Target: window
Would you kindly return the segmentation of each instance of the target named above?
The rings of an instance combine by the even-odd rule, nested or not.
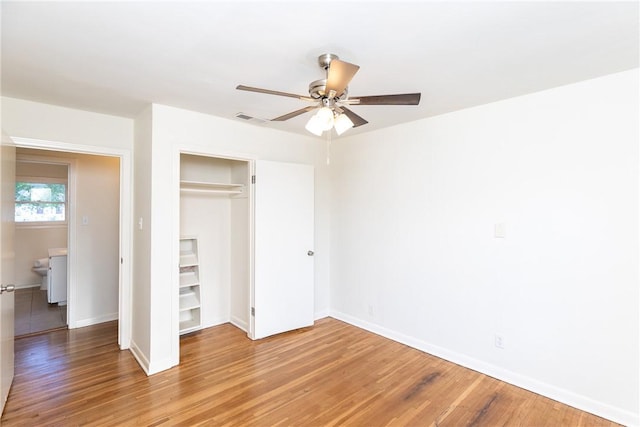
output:
[[[32,182],[16,181],[15,196],[15,221],[18,223],[66,223],[66,185],[62,183],[44,182]]]

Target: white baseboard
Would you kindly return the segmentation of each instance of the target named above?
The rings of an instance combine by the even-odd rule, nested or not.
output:
[[[324,310],[318,311],[314,313],[314,320],[317,320],[331,316],[330,315],[330,311],[331,310],[328,309]]]
[[[165,359],[151,363],[138,346],[136,342],[132,340],[129,350],[132,354],[140,366],[147,376],[150,376],[157,373],[171,368],[175,365],[169,359]]]
[[[516,386],[601,417],[628,426],[640,427],[640,415],[595,400],[532,378],[524,376],[489,363],[446,349],[363,320],[331,309],[331,317],[376,334],[454,363]]]
[[[208,322],[205,325],[203,322],[201,330],[202,329],[206,329],[207,328],[216,326],[221,325],[225,323],[229,323],[230,321],[228,318],[224,317],[219,317],[214,319],[213,319]]]
[[[79,328],[89,326],[119,319],[117,311],[116,313],[112,313],[92,318],[79,320],[72,325],[70,323],[69,328],[72,329]]]
[[[135,341],[131,340],[129,350],[132,354],[136,360],[147,376],[149,375],[149,365],[150,365],[148,360],[139,348]]]
[[[230,323],[237,327],[245,332],[248,332],[249,328],[249,327],[248,323],[241,319],[235,316],[231,316]]]

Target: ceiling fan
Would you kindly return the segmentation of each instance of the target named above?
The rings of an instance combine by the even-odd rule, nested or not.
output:
[[[313,81],[309,86],[309,96],[298,95],[289,93],[240,85],[235,88],[240,90],[296,98],[313,104],[275,118],[270,121],[285,121],[300,115],[318,109],[317,113],[311,117],[306,126],[307,130],[319,136],[325,131],[334,128],[339,136],[350,128],[364,125],[369,122],[346,107],[353,105],[418,105],[422,94],[416,93],[352,97],[348,97],[348,85],[360,67],[356,65],[340,60],[336,54],[325,54],[318,57],[318,63],[326,72],[326,79]]]

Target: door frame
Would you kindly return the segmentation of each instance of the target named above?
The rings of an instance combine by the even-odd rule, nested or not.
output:
[[[120,179],[119,188],[120,201],[119,218],[119,252],[120,257],[119,272],[118,344],[121,350],[130,348],[131,339],[132,319],[131,295],[132,271],[131,259],[132,253],[132,166],[132,150],[69,143],[65,142],[16,137],[11,136],[17,148],[24,148],[48,150],[62,152],[115,157],[119,158]],[[68,243],[69,255],[69,264],[73,266],[77,265],[76,236],[77,219],[75,214],[69,216],[69,239]],[[73,295],[73,291],[77,285],[75,276],[72,272],[69,278],[69,296]]]
[[[171,169],[172,179],[172,206],[176,209],[173,215],[172,234],[172,242],[171,265],[179,266],[180,212],[180,154],[185,154],[248,162],[250,175],[254,175],[255,157],[243,153],[219,151],[214,148],[199,145],[179,144],[174,147],[172,155],[172,165]],[[175,365],[179,365],[180,361],[179,305],[179,297],[178,292],[170,292],[171,322],[171,358]],[[249,275],[250,279],[249,288],[249,304],[246,309],[249,316],[249,324],[252,324],[250,310],[254,277],[254,210],[253,187],[249,183],[249,222],[248,226],[250,239],[249,245]],[[171,275],[171,284],[179,283],[179,269],[173,268]]]

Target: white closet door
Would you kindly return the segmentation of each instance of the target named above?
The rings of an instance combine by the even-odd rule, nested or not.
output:
[[[307,165],[262,161],[256,161],[255,170],[256,178],[255,189],[255,270],[253,300],[254,316],[252,317],[253,331],[252,338],[257,339],[283,332],[312,325],[314,318],[314,170],[312,166]]]

